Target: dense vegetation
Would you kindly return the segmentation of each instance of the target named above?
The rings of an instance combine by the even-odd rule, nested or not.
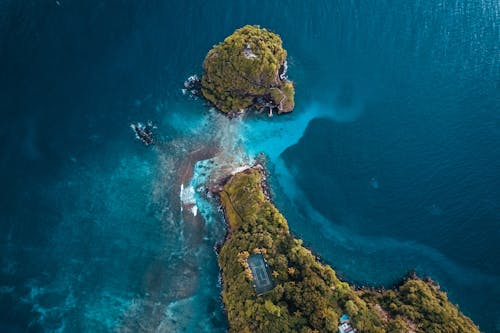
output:
[[[434,284],[411,276],[397,289],[380,292],[369,290],[355,290],[346,283],[339,280],[331,267],[320,263],[307,248],[290,234],[286,220],[264,194],[262,183],[262,169],[252,168],[231,177],[220,193],[221,200],[229,227],[229,235],[220,252],[219,259],[223,280],[223,299],[228,315],[230,326],[229,331],[241,333],[248,332],[338,332],[339,316],[345,313],[350,315],[353,327],[359,332],[479,332],[478,328],[453,305],[448,300],[446,295]],[[246,261],[250,253],[262,253],[268,262],[276,287],[271,291],[258,297],[253,288],[251,272]]]
[[[204,71],[202,78],[202,93],[204,97],[216,106],[220,110],[226,113],[251,108],[263,110],[269,108],[276,110],[280,113],[293,111],[294,105],[294,84],[284,76],[286,69],[286,52],[282,46],[282,42],[279,36],[263,28],[247,25],[237,30],[221,43],[213,47],[208,53],[203,63]]]

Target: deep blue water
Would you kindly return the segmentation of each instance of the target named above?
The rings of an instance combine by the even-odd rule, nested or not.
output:
[[[176,164],[189,151],[226,126],[215,126],[201,103],[187,100],[178,91],[187,75],[199,71],[206,50],[243,24],[259,24],[280,33],[289,54],[290,76],[296,83],[296,112],[283,117],[230,124],[249,155],[264,151],[269,155],[276,203],[286,216],[293,231],[352,283],[389,286],[413,269],[438,281],[455,303],[487,332],[500,332],[500,147],[500,18],[498,1],[349,1],[333,2],[183,1],[0,1],[0,109],[4,125],[0,127],[2,191],[0,198],[0,332],[115,332],[158,331],[216,332],[225,330],[214,244],[224,236],[224,226],[218,213],[204,207],[204,224],[194,231],[183,225],[177,201]],[[147,150],[133,139],[130,122],[155,120],[163,144]]]

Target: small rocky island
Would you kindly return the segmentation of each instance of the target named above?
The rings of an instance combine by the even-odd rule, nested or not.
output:
[[[423,280],[415,276],[409,276],[399,285],[389,290],[356,289],[339,279],[331,267],[322,263],[290,233],[286,220],[269,199],[266,190],[264,169],[259,165],[233,175],[219,192],[229,230],[227,238],[220,251],[219,258],[223,283],[223,299],[229,319],[229,332],[267,333],[280,332],[363,332],[377,333],[389,332],[456,333],[463,332],[472,333],[480,331],[469,318],[465,316],[448,299],[446,294],[431,280]],[[261,256],[268,267],[255,269],[249,259],[257,255]],[[259,288],[263,281],[272,288],[266,288],[264,293]]]
[[[270,116],[274,112],[281,113],[291,112],[294,107],[294,84],[286,78],[287,64],[287,53],[283,47],[281,38],[276,34],[260,27],[247,25],[237,30],[222,42],[211,49],[208,53],[203,64],[204,71],[201,81],[201,92],[203,96],[222,112],[229,114],[241,113],[247,110],[254,110],[262,112],[268,112]]]

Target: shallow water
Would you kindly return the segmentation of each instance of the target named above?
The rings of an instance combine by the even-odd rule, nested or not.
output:
[[[202,192],[195,192],[200,220],[181,213],[179,169],[191,151],[218,143],[226,156],[217,162],[243,164],[262,150],[268,155],[276,203],[288,218],[292,231],[351,283],[390,286],[411,269],[437,280],[455,302],[487,332],[499,331],[500,270],[498,252],[500,129],[498,1],[339,2],[272,2],[242,1],[180,2],[150,1],[20,2],[0,1],[0,106],[5,125],[0,129],[2,181],[0,239],[0,332],[110,332],[160,331],[224,332],[227,325],[222,307],[214,245],[224,237],[222,218]],[[185,77],[200,70],[205,51],[238,27],[246,23],[265,25],[281,35],[289,54],[289,76],[296,82],[297,108],[293,114],[269,119],[227,120],[179,93]],[[134,140],[128,124],[151,119],[158,125],[159,145],[149,150]],[[189,181],[195,190],[209,162],[201,162]]]

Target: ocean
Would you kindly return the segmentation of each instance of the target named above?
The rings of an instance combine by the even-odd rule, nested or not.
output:
[[[0,195],[0,332],[225,332],[226,327],[215,247],[224,238],[225,226],[214,200],[200,191],[207,165],[198,163],[193,175],[179,175],[189,154],[218,143],[238,163],[244,164],[263,151],[267,156],[274,201],[287,218],[292,232],[348,281],[359,286],[392,286],[411,270],[431,278],[486,332],[500,332],[500,66],[500,6],[498,1],[294,1],[138,1],[0,0],[0,109],[4,125],[0,127],[2,191]],[[201,64],[208,49],[244,24],[257,24],[279,33],[288,52],[289,76],[296,84],[296,109],[291,115],[230,120],[181,93],[182,84],[189,75],[202,72]],[[156,125],[157,146],[150,148],[135,140],[129,124],[150,120]],[[188,223],[181,211],[180,182],[193,188],[199,216]]]

